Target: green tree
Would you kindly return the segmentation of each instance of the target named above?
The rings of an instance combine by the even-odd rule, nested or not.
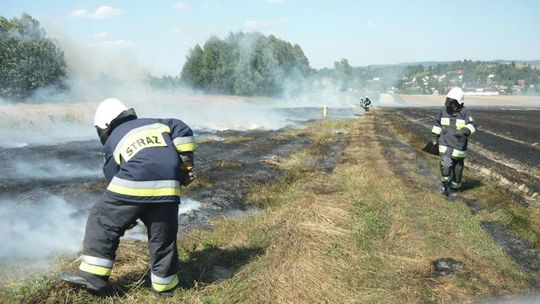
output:
[[[187,57],[181,73],[181,78],[187,85],[196,89],[203,89],[204,87],[203,78],[202,80],[201,72],[203,68],[203,51],[201,47],[197,44],[194,48],[191,49]]]
[[[39,22],[27,14],[23,14],[21,18],[14,18],[10,20],[0,16],[0,96],[18,100],[23,100],[31,95],[36,89],[48,86],[59,88],[65,88],[65,73],[66,65],[64,59],[63,51],[58,47],[52,39],[46,37],[45,31],[40,27]]]
[[[348,87],[352,77],[352,68],[349,63],[347,59],[343,58],[338,62],[334,62],[334,66],[336,73],[336,78],[340,83],[340,87],[341,91],[346,91]]]
[[[300,47],[279,39],[272,35],[267,37],[259,33],[244,33],[231,33],[224,41],[216,37],[212,37],[205,43],[203,48],[196,46],[187,57],[181,75],[183,81],[192,87],[214,93],[223,93],[249,96],[254,95],[270,96],[282,94],[285,82],[292,77],[306,77],[312,70],[307,59]]]

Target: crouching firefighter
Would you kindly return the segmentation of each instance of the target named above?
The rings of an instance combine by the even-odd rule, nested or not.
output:
[[[432,144],[437,145],[438,143],[440,158],[440,166],[442,177],[442,193],[447,196],[458,191],[461,187],[463,168],[464,170],[464,160],[466,156],[468,137],[476,131],[476,124],[469,112],[465,109],[464,102],[464,95],[461,88],[456,87],[450,90],[446,97],[445,106],[436,116],[435,123],[432,129]]]
[[[102,197],[91,209],[86,226],[81,263],[78,271],[74,273],[61,273],[60,278],[74,285],[80,286],[98,294],[109,293],[112,289],[108,282],[115,259],[120,237],[140,218],[148,230],[148,243],[150,255],[152,290],[158,295],[170,295],[180,282],[177,275],[179,265],[177,249],[178,212],[180,200],[180,185],[187,186],[194,178],[193,170],[195,143],[192,130],[180,120],[172,119],[137,118],[135,111],[128,108],[117,99],[109,98],[100,103],[95,114],[95,125],[101,142],[104,146],[105,162],[103,169],[107,184],[106,191]]]

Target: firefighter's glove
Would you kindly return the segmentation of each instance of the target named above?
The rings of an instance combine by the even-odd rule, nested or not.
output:
[[[196,177],[194,171],[193,173],[194,159],[194,153],[192,152],[183,152],[179,154],[181,161],[180,167],[181,177],[181,185],[183,186],[187,186],[192,182],[194,181]]]
[[[182,176],[183,174],[181,185],[185,187],[192,183],[196,178],[195,174],[192,170],[188,170],[186,171],[182,171]]]
[[[194,159],[194,153],[192,152],[182,152],[178,155],[180,156],[181,164],[181,170],[184,171],[188,171],[193,169]]]
[[[465,136],[469,136],[471,133],[471,131],[466,127],[465,127],[461,129],[461,133]]]

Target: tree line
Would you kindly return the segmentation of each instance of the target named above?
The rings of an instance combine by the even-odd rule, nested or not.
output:
[[[0,97],[16,100],[23,100],[28,97],[38,88],[50,86],[61,89],[65,87],[66,65],[63,52],[52,39],[47,37],[45,32],[40,26],[39,22],[26,13],[19,18],[14,18],[10,20],[0,16]]]
[[[282,93],[286,81],[291,81],[308,76],[312,71],[307,58],[299,45],[290,43],[277,38],[273,35],[265,36],[259,33],[232,33],[226,38],[222,40],[215,36],[210,38],[202,47],[198,45],[191,49],[181,72],[181,80],[188,85],[196,89],[200,89],[206,92],[250,96],[254,95],[267,96],[273,96]]]
[[[352,67],[345,58],[335,62],[334,67],[317,70],[311,68],[308,59],[300,46],[280,39],[272,35],[266,36],[259,33],[247,33],[230,33],[226,38],[211,37],[201,46],[197,44],[191,49],[179,74],[174,76],[155,77],[148,75],[147,82],[152,88],[172,90],[184,87],[189,87],[209,93],[249,96],[279,96],[285,92],[292,94],[311,89],[322,83],[335,86],[337,90],[363,92],[369,91],[374,92],[392,89],[397,92],[422,93],[435,89],[443,92],[447,87],[469,83],[490,83],[510,87],[518,85],[522,87],[520,93],[540,94],[540,71],[539,64],[517,64],[513,62],[484,62],[468,60],[444,63],[429,63],[425,64]],[[23,14],[20,18],[7,19],[0,15],[0,97],[22,102],[40,88],[51,87],[58,89],[66,89],[66,65],[63,52],[55,40],[48,37],[37,21],[27,14]],[[447,76],[441,81],[441,75]]]

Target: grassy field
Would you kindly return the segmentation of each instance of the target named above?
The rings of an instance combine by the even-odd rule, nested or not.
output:
[[[248,200],[261,207],[261,211],[240,216],[213,220],[212,229],[194,230],[179,239],[181,266],[181,288],[170,298],[158,301],[164,303],[409,303],[468,302],[495,295],[509,295],[529,289],[529,282],[539,277],[523,271],[495,243],[480,225],[481,217],[472,214],[464,203],[449,201],[422,184],[423,176],[415,171],[414,158],[395,148],[395,157],[411,167],[412,174],[405,178],[396,172],[386,144],[388,140],[409,144],[415,140],[414,136],[403,131],[395,121],[381,119],[381,114],[376,113],[353,120],[325,120],[310,123],[307,128],[289,131],[286,136],[308,135],[315,143],[307,150],[298,151],[285,160],[276,161],[272,164],[285,172],[285,177],[275,185],[253,187]],[[71,288],[51,276],[26,281],[4,288],[0,294],[1,303],[157,303],[149,290],[146,243],[123,240],[111,280],[120,290],[117,296],[102,299]],[[348,142],[334,171],[325,174],[318,165],[332,145],[343,139]],[[445,276],[434,275],[432,262],[441,258],[451,258],[461,263],[455,273]],[[398,135],[392,137],[377,132],[377,128],[389,128]],[[76,262],[65,262],[64,269],[76,269]],[[431,159],[429,165],[436,167],[436,160]]]

